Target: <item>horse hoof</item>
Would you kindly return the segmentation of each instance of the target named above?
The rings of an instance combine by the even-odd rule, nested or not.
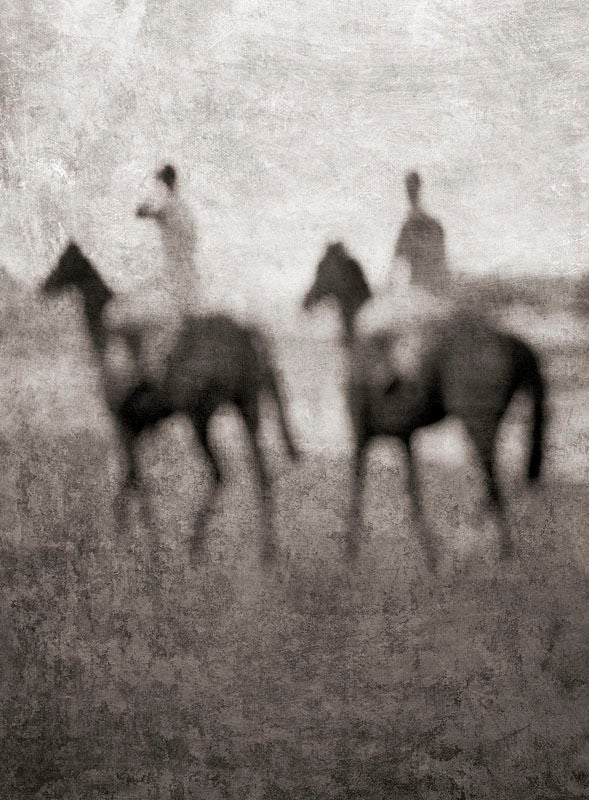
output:
[[[359,541],[357,536],[348,536],[346,540],[345,549],[345,557],[348,562],[352,563],[356,561],[359,555],[360,549]]]
[[[514,556],[514,549],[512,543],[508,544],[504,544],[501,548],[500,553],[500,560],[504,562],[512,560]]]
[[[192,536],[191,536],[186,540],[188,545],[190,557],[192,561],[195,561],[202,558],[205,552],[206,540],[203,531],[195,531]]]
[[[276,559],[278,550],[276,542],[273,536],[268,536],[264,538],[261,550],[261,558],[262,562],[266,567],[274,563]]]
[[[426,558],[426,566],[431,575],[437,575],[438,565],[439,561],[437,556],[433,554],[429,554]]]
[[[199,511],[194,519],[193,528],[193,537],[195,540],[204,538],[208,520],[211,513],[207,510],[203,511]]]
[[[130,517],[129,512],[124,502],[117,501],[113,509],[113,516],[114,528],[118,537],[121,538],[127,536],[130,532]]]
[[[200,551],[204,548],[205,538],[204,531],[200,530],[196,530],[193,534],[189,539],[190,545],[192,550],[196,551]]]

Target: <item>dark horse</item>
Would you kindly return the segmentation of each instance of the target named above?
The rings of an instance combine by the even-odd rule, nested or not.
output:
[[[542,462],[545,419],[545,385],[537,357],[528,345],[517,337],[500,331],[482,317],[464,310],[453,313],[446,320],[433,323],[428,341],[415,381],[403,382],[392,391],[375,378],[370,365],[379,361],[401,331],[359,338],[354,333],[354,321],[359,310],[372,295],[360,264],[349,256],[341,242],[328,246],[318,266],[315,281],[304,300],[303,307],[308,310],[325,299],[334,298],[341,312],[350,358],[348,401],[355,441],[353,494],[348,540],[350,555],[357,551],[361,516],[362,485],[364,481],[367,446],[375,436],[395,436],[404,444],[408,457],[409,490],[418,530],[430,569],[435,569],[437,555],[431,534],[424,523],[414,463],[413,435],[418,429],[434,424],[451,415],[458,417],[463,423],[478,452],[484,471],[491,501],[501,532],[501,553],[504,558],[512,553],[513,545],[497,480],[495,446],[499,424],[515,392],[523,389],[532,397],[533,413],[528,479],[532,481],[539,477]]]
[[[265,391],[275,402],[280,428],[290,457],[296,459],[298,453],[291,436],[285,413],[281,387],[268,349],[261,334],[252,327],[240,325],[224,314],[187,317],[167,360],[167,373],[160,386],[132,380],[123,396],[111,392],[106,355],[110,335],[104,324],[103,311],[114,295],[97,270],[75,243],[69,243],[42,287],[44,293],[53,293],[73,286],[82,296],[87,330],[102,367],[106,400],[115,420],[127,460],[127,470],[118,500],[119,511],[126,524],[129,493],[134,490],[142,491],[144,512],[147,507],[138,467],[136,448],[140,434],[175,413],[185,414],[190,420],[212,470],[213,488],[195,523],[194,543],[198,543],[222,480],[221,473],[209,440],[209,420],[221,405],[230,404],[238,410],[245,423],[252,450],[254,466],[262,489],[265,530],[265,547],[272,548],[271,503],[271,484],[259,442],[260,398]],[[129,347],[134,352],[142,332],[131,326],[128,331]]]

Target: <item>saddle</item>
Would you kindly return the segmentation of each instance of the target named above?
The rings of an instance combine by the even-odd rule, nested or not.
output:
[[[425,290],[414,287],[406,287],[400,291],[386,293],[369,302],[361,312],[358,329],[362,342],[362,357],[364,374],[370,383],[386,392],[393,391],[396,387],[416,384],[423,370],[425,356],[431,347],[438,339],[443,329],[455,313],[455,307],[450,301]]]
[[[413,384],[418,381],[422,372],[425,356],[434,340],[433,332],[430,328],[416,327],[416,328],[399,332],[386,330],[373,334],[358,344],[354,361],[361,370],[363,379],[373,386],[384,392],[389,392],[399,385]]]

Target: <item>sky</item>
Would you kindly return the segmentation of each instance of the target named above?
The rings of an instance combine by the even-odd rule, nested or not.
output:
[[[419,169],[424,181],[424,204],[445,226],[451,267],[459,272],[577,274],[588,267],[588,87],[589,6],[584,0],[538,1],[422,0],[234,0],[43,0],[5,0],[0,54],[1,128],[0,264],[26,281],[36,281],[48,270],[67,238],[76,238],[116,289],[132,290],[159,270],[161,252],[155,229],[133,216],[147,177],[165,160],[175,163],[199,228],[198,265],[207,297],[226,306],[292,321],[327,240],[342,239],[363,263],[372,282],[385,280],[398,230],[407,211],[402,178],[408,169]]]

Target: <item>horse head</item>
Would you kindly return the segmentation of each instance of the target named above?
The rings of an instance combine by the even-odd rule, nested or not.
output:
[[[354,318],[360,306],[370,298],[372,294],[360,264],[350,256],[343,243],[337,242],[327,244],[325,252],[317,267],[315,281],[305,296],[303,302],[303,309],[307,311],[328,298],[335,300],[340,310],[347,333],[351,335]]]
[[[58,292],[72,286],[79,286],[92,269],[91,264],[74,241],[70,241],[62,253],[59,259],[47,278],[43,283],[41,288],[43,292],[48,294]]]
[[[103,352],[106,336],[102,316],[106,303],[113,297],[113,293],[104,282],[96,269],[74,241],[70,241],[62,253],[53,269],[40,287],[41,292],[46,295],[54,295],[67,289],[74,288],[79,291],[83,299],[85,319],[94,347],[99,353]]]

